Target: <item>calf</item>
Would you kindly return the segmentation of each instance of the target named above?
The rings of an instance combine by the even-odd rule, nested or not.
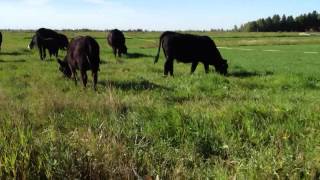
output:
[[[96,89],[100,60],[100,48],[97,42],[93,38],[89,36],[84,36],[86,37],[81,36],[76,38],[71,41],[66,55],[63,61],[59,59],[57,60],[60,65],[60,70],[65,76],[69,78],[73,78],[77,85],[77,77],[76,70],[80,70],[82,82],[85,88],[87,84],[87,76],[86,71],[91,70],[93,78],[93,86],[96,91]]]

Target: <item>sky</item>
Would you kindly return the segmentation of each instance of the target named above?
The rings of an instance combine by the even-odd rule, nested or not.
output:
[[[101,30],[117,28],[122,30],[133,29],[162,30],[203,30],[218,29],[222,28],[227,29],[233,28],[234,25],[239,25],[252,20],[277,14],[295,15],[295,16],[315,10],[320,11],[320,0],[0,0],[0,29],[37,29],[43,27],[55,29],[80,29],[84,28]]]

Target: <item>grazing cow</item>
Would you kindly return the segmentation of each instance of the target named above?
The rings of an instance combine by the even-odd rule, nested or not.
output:
[[[59,49],[66,50],[67,50],[69,43],[67,36],[63,34],[58,34],[58,39],[57,37],[59,45]]]
[[[125,44],[125,37],[123,33],[117,29],[113,29],[115,30],[110,31],[107,37],[108,44],[112,47],[115,58],[118,53],[119,58],[120,56],[121,58],[122,54],[127,54],[127,48]]]
[[[0,31],[0,50],[1,52],[2,39],[2,33]]]
[[[49,29],[43,28],[39,28],[41,29],[38,29],[35,33],[43,37],[44,38],[53,38],[57,37],[58,33],[56,31]]]
[[[35,45],[36,46],[37,46],[39,51],[40,59],[43,60],[44,60],[46,56],[45,49],[42,42],[42,37],[41,39],[38,35],[34,35],[31,40],[28,46],[28,49],[33,49]]]
[[[33,45],[37,45],[37,46],[39,50],[40,59],[42,60],[46,58],[46,49],[48,49],[50,56],[55,55],[57,58],[59,50],[60,49],[64,50],[67,49],[68,45],[69,44],[68,39],[65,35],[61,34],[58,33],[52,30],[43,28],[41,28],[36,31],[35,35],[29,45],[29,49],[33,48]]]
[[[53,54],[57,59],[58,57],[59,46],[60,48],[59,43],[56,39],[50,38],[47,39],[44,39],[43,41],[43,45],[45,49],[48,49],[50,58],[52,57]]]
[[[57,60],[60,65],[60,70],[66,77],[71,78],[73,77],[76,84],[77,84],[77,78],[76,69],[80,70],[82,82],[85,88],[87,84],[87,76],[86,71],[91,70],[92,72],[94,89],[96,90],[100,60],[100,48],[97,42],[93,38],[89,36],[84,36],[86,37],[81,36],[74,39],[70,42],[68,49],[67,54],[63,61],[59,59]]]
[[[50,57],[51,58],[53,54],[57,59],[58,55],[59,47],[59,42],[57,39],[51,38],[44,39],[40,38],[39,37],[38,35],[34,35],[29,45],[29,49],[33,49],[35,45],[36,46],[38,47],[41,60],[45,59],[46,57],[46,51],[44,50],[48,49]]]
[[[208,73],[209,71],[209,65],[213,65],[218,73],[226,75],[228,67],[227,61],[223,59],[214,42],[207,36],[200,36],[196,35],[184,34],[173,32],[167,31],[162,34],[160,38],[158,53],[155,58],[155,64],[159,59],[161,44],[166,58],[166,62],[164,68],[164,75],[168,75],[169,72],[173,77],[173,62],[175,58],[179,62],[188,63],[192,63],[191,73],[194,73],[199,62],[201,62],[204,64],[205,72]]]
[[[59,45],[59,49],[67,49],[68,45],[69,44],[68,39],[65,35],[61,34],[58,33],[50,29],[42,28],[41,28],[36,31],[36,34],[43,39],[46,39],[51,38],[56,39]]]

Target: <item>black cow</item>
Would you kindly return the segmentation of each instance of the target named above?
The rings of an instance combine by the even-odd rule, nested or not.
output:
[[[36,45],[38,47],[40,58],[41,60],[45,59],[46,53],[45,54],[45,49],[43,45],[42,38],[41,39],[38,35],[34,35],[31,40],[28,46],[29,49],[33,49]]]
[[[53,55],[57,58],[58,58],[59,45],[59,41],[55,39],[51,38],[46,39],[42,40],[43,41],[43,45],[45,49],[48,49],[50,58],[51,58],[52,54]]]
[[[45,59],[46,57],[46,48],[49,52],[50,58],[51,58],[53,54],[57,59],[58,55],[59,47],[59,42],[57,39],[51,38],[43,39],[38,36],[39,35],[34,35],[29,45],[29,49],[33,49],[35,45],[36,46],[38,47],[41,60]]]
[[[59,44],[59,48],[63,50],[67,50],[69,43],[67,36],[63,34],[58,34],[58,39],[57,37]]]
[[[0,31],[0,50],[1,52],[2,39],[2,33]]]
[[[59,45],[59,49],[67,49],[68,45],[69,44],[68,39],[65,35],[57,33],[57,32],[50,29],[42,28],[41,28],[36,31],[36,36],[37,34],[40,38],[44,39],[53,38],[51,39],[56,39]]]
[[[188,34],[184,34],[173,32],[167,31],[162,34],[160,38],[158,53],[155,58],[155,64],[158,61],[161,47],[161,44],[166,58],[166,62],[164,68],[164,74],[168,75],[169,72],[173,77],[173,62],[175,58],[179,62],[188,63],[192,63],[191,73],[194,73],[199,62],[201,62],[204,64],[205,72],[208,73],[209,71],[209,65],[213,65],[215,67],[216,71],[226,76],[228,67],[227,61],[223,59],[215,44],[212,39],[207,36],[201,36]]]
[[[127,48],[125,44],[125,37],[123,33],[117,29],[113,29],[115,30],[110,31],[107,37],[108,44],[112,47],[115,58],[118,53],[119,58],[120,56],[121,58],[122,54],[127,54]]]
[[[58,62],[60,65],[60,70],[66,77],[71,78],[73,77],[76,84],[77,84],[77,78],[76,69],[80,70],[82,82],[85,88],[87,84],[87,76],[86,71],[91,70],[92,72],[94,89],[96,90],[100,60],[100,48],[97,42],[92,37],[88,36],[82,37],[83,36],[73,39],[70,43],[68,49],[67,54],[63,61],[58,58]]]
[[[61,34],[58,33],[52,30],[43,28],[39,28],[41,29],[37,30],[31,41],[29,45],[29,49],[32,49],[35,45],[38,47],[39,51],[40,59],[42,60],[46,58],[46,49],[48,49],[50,56],[55,55],[57,58],[59,50],[60,49],[67,49],[68,45],[69,44],[68,39],[65,35]]]
[[[44,38],[55,38],[59,35],[58,34],[56,31],[49,29],[43,28],[39,28],[41,29],[38,29],[35,33],[43,37]]]

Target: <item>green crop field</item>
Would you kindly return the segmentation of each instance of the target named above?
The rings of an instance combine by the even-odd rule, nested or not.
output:
[[[320,174],[320,37],[317,33],[310,36],[301,36],[297,33],[195,33],[209,35],[221,47],[220,51],[229,64],[229,74],[225,77],[218,74],[213,71],[205,75],[203,66],[199,65],[194,75],[190,75],[190,64],[174,63],[175,77],[163,77],[163,52],[157,65],[153,64],[153,58],[156,54],[160,33],[126,33],[129,56],[116,60],[106,42],[104,32],[63,32],[70,38],[80,35],[91,35],[100,43],[102,62],[100,68],[97,93],[93,90],[91,73],[88,72],[89,84],[86,90],[78,83],[77,87],[72,80],[66,80],[58,70],[58,65],[54,58],[40,61],[37,50],[29,51],[27,47],[33,32],[12,32],[4,31],[3,35],[4,39],[0,56],[0,179],[136,179],[140,176],[145,178],[174,179],[313,179],[319,178]],[[65,52],[59,53],[62,59]]]

